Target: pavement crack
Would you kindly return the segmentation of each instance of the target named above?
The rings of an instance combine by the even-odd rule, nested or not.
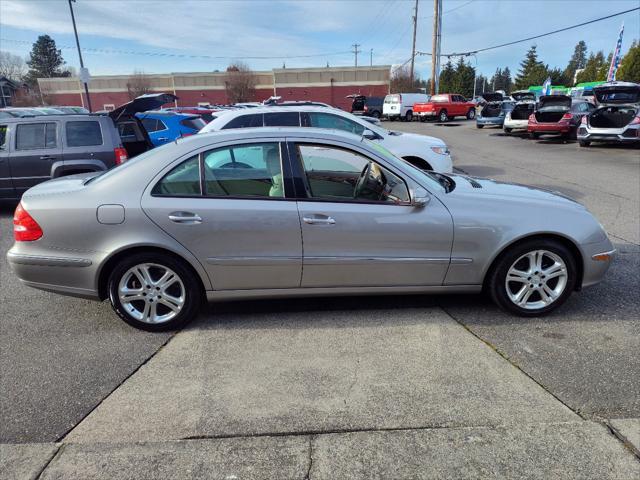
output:
[[[601,419],[600,421],[616,439],[620,441],[630,452],[636,456],[640,462],[640,450],[629,441],[625,435],[621,432],[606,419]]]
[[[308,460],[308,466],[306,474],[304,478],[304,480],[310,480],[311,478],[311,472],[313,465],[313,448],[314,436],[310,434],[309,439],[309,448],[308,453],[309,451]]]
[[[173,335],[169,336],[165,342],[159,346],[159,348],[154,352],[132,371],[120,382],[112,389],[92,408],[79,420],[62,434],[55,442],[63,442],[66,436],[79,425],[97,409],[117,390],[134,375],[144,366],[156,356],[159,352],[163,350],[166,346],[176,335],[183,330],[180,330],[173,333]]]
[[[56,450],[51,456],[48,461],[44,464],[42,468],[34,478],[37,479],[41,479],[44,472],[53,461],[60,456],[63,451],[65,447],[65,445],[64,444],[60,444]]]
[[[463,328],[494,351],[512,366],[518,370],[559,402],[583,420],[590,420],[577,409],[573,408],[536,379],[508,357],[508,355],[504,353],[491,343],[480,336],[445,308],[441,305],[438,306],[450,317]]]

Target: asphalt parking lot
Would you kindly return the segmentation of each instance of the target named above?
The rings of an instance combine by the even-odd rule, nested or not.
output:
[[[533,140],[488,128],[477,130],[472,122],[460,120],[445,124],[385,122],[384,127],[442,137],[452,149],[455,167],[468,174],[533,185],[566,193],[587,206],[604,225],[620,254],[603,283],[577,294],[550,317],[525,320],[503,313],[481,295],[274,300],[210,305],[191,326],[176,334],[152,334],[133,330],[112,314],[109,305],[58,296],[24,287],[9,273],[4,255],[11,244],[11,205],[0,206],[0,444],[0,477],[13,478],[402,478],[636,478],[640,477],[640,200],[640,149],[598,146],[587,148],[549,138]]]

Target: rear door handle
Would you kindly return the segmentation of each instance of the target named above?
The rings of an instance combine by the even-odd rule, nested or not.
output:
[[[172,212],[168,217],[170,221],[177,223],[188,224],[197,224],[202,223],[202,218],[198,215],[194,213],[190,212]]]
[[[332,217],[324,216],[313,216],[311,217],[303,217],[303,221],[308,224],[315,225],[313,224],[324,225],[333,225],[337,222]]]
[[[39,157],[42,160],[50,160],[54,158],[55,157],[53,157],[49,155],[44,155]]]

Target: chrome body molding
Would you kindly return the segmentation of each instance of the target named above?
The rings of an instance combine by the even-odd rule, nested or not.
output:
[[[92,261],[84,258],[62,257],[31,255],[20,254],[12,252],[8,252],[7,256],[10,262],[14,264],[41,266],[64,267],[88,267],[92,265]]]

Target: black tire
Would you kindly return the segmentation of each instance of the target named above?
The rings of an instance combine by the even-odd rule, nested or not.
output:
[[[577,276],[576,260],[571,252],[561,243],[552,239],[532,239],[517,244],[509,248],[496,259],[487,277],[485,286],[493,301],[502,309],[519,316],[530,317],[544,315],[554,310],[563,304],[571,294],[575,287]],[[515,304],[508,296],[506,281],[507,272],[519,258],[534,250],[543,250],[551,252],[561,258],[566,267],[567,276],[564,288],[558,297],[547,306],[534,309],[526,309]],[[533,293],[529,298],[533,297],[540,294]]]
[[[413,121],[413,114],[412,110],[408,110],[405,115],[404,117],[404,121],[411,122]]]
[[[381,113],[379,111],[375,110],[370,114],[375,118],[380,119],[381,115]]]
[[[446,110],[445,111],[444,109],[440,111],[438,115],[438,120],[442,123],[447,122],[449,119],[449,117]]]
[[[476,126],[479,130],[480,129],[484,128],[484,125],[480,124],[476,124]]]
[[[587,140],[579,140],[579,143],[580,147],[589,147],[591,144],[591,142]]]
[[[424,122],[423,123],[427,121],[427,117],[425,116],[419,116],[419,118],[420,122]]]
[[[203,295],[202,287],[192,270],[182,261],[168,254],[156,253],[138,253],[125,258],[116,265],[109,276],[108,285],[109,299],[113,309],[120,318],[133,327],[148,331],[161,331],[177,329],[182,327],[194,318],[198,313]],[[184,288],[184,303],[179,312],[172,318],[161,323],[147,323],[132,316],[121,302],[118,291],[120,282],[130,269],[140,264],[153,264],[170,269],[178,276]],[[153,291],[153,286],[147,285],[141,285],[142,290],[146,291],[145,287]],[[157,293],[164,293],[163,290]],[[144,306],[144,301],[140,301]]]
[[[471,120],[475,119],[476,113],[475,109],[474,108],[470,108],[468,112],[466,118],[467,116],[467,119]]]
[[[510,134],[512,132],[512,128],[505,127],[504,130],[505,133]]]
[[[529,137],[532,139],[537,139],[539,138],[539,134],[536,132],[529,132]]]

